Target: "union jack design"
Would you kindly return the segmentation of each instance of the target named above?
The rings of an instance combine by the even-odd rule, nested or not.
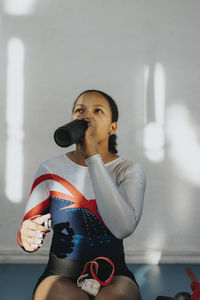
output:
[[[73,202],[73,204],[66,206],[61,208],[61,210],[65,209],[74,208],[85,208],[89,210],[91,212],[103,223],[103,221],[97,211],[97,207],[96,200],[94,199],[88,200],[69,182],[63,178],[55,174],[44,174],[39,177],[34,181],[30,194],[29,198],[30,198],[35,188],[44,181],[53,180],[61,184],[68,191],[73,195],[71,197],[70,195],[57,191],[52,190],[48,193],[50,193],[49,197],[28,211],[25,215],[23,221],[32,217],[36,215],[39,215],[49,208],[50,204],[50,200],[51,196],[54,197],[61,199],[66,200]]]
[[[44,214],[51,213],[53,236],[51,246],[51,253],[61,258],[76,259],[81,259],[98,255],[105,255],[112,254],[114,250],[117,256],[123,252],[123,246],[122,241],[114,237],[104,223],[99,213],[92,184],[87,169],[80,172],[70,164],[66,169],[65,160],[54,162],[50,165],[41,164],[38,170],[33,184],[30,193],[22,223],[28,219],[33,219]],[[19,229],[18,238],[18,242],[23,248]]]

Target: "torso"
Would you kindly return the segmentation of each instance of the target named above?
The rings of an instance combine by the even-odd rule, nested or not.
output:
[[[78,164],[70,158],[71,154],[67,153],[64,160],[64,155],[56,158],[48,163],[48,169],[51,174],[52,180],[48,182],[48,188],[51,194],[50,211],[52,218],[52,225],[54,232],[51,248],[51,253],[54,253],[57,257],[70,259],[86,259],[99,256],[123,256],[124,253],[122,240],[118,240],[108,229],[103,222],[99,214],[94,192],[88,169],[88,168],[82,165]],[[112,165],[109,165],[109,173],[112,174]],[[61,178],[57,178],[53,175],[57,175]]]

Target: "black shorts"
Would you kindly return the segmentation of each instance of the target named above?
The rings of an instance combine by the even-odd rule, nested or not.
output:
[[[84,266],[87,261],[80,260],[72,260],[62,259],[50,254],[49,259],[49,261],[44,271],[40,277],[39,278],[34,289],[33,294],[34,296],[34,293],[39,284],[46,278],[53,275],[59,275],[64,276],[69,279],[70,279],[76,283],[80,275],[83,271]],[[116,257],[114,258],[110,257],[110,258],[113,262],[115,266],[115,271],[114,276],[121,275],[125,276],[129,278],[134,281],[135,284],[139,287],[133,274],[128,268],[125,261],[124,257]],[[101,281],[105,281],[110,276],[112,269],[111,265],[107,262],[103,260],[98,260],[99,267],[98,272],[98,277]],[[93,299],[92,296],[91,299]]]

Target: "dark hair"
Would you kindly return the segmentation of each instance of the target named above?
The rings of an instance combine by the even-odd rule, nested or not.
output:
[[[110,106],[112,114],[112,122],[114,122],[118,121],[118,114],[119,116],[118,108],[115,102],[112,97],[105,93],[99,90],[95,90],[91,89],[93,90],[86,90],[81,93],[76,99],[73,106],[72,113],[74,110],[74,109],[76,102],[80,96],[86,93],[93,92],[100,93],[108,102]],[[117,144],[116,140],[117,138],[116,134],[113,134],[109,136],[108,147],[109,152],[113,153],[114,154],[118,153],[117,149],[116,148]]]

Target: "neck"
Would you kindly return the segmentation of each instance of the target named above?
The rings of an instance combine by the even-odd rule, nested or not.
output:
[[[83,166],[87,166],[87,164],[85,162],[85,158],[76,147],[76,150],[71,152],[67,153],[67,156],[73,161],[78,164]],[[105,163],[109,162],[118,157],[119,157],[118,155],[110,153],[109,151],[101,151],[97,154],[100,154],[103,161]]]

